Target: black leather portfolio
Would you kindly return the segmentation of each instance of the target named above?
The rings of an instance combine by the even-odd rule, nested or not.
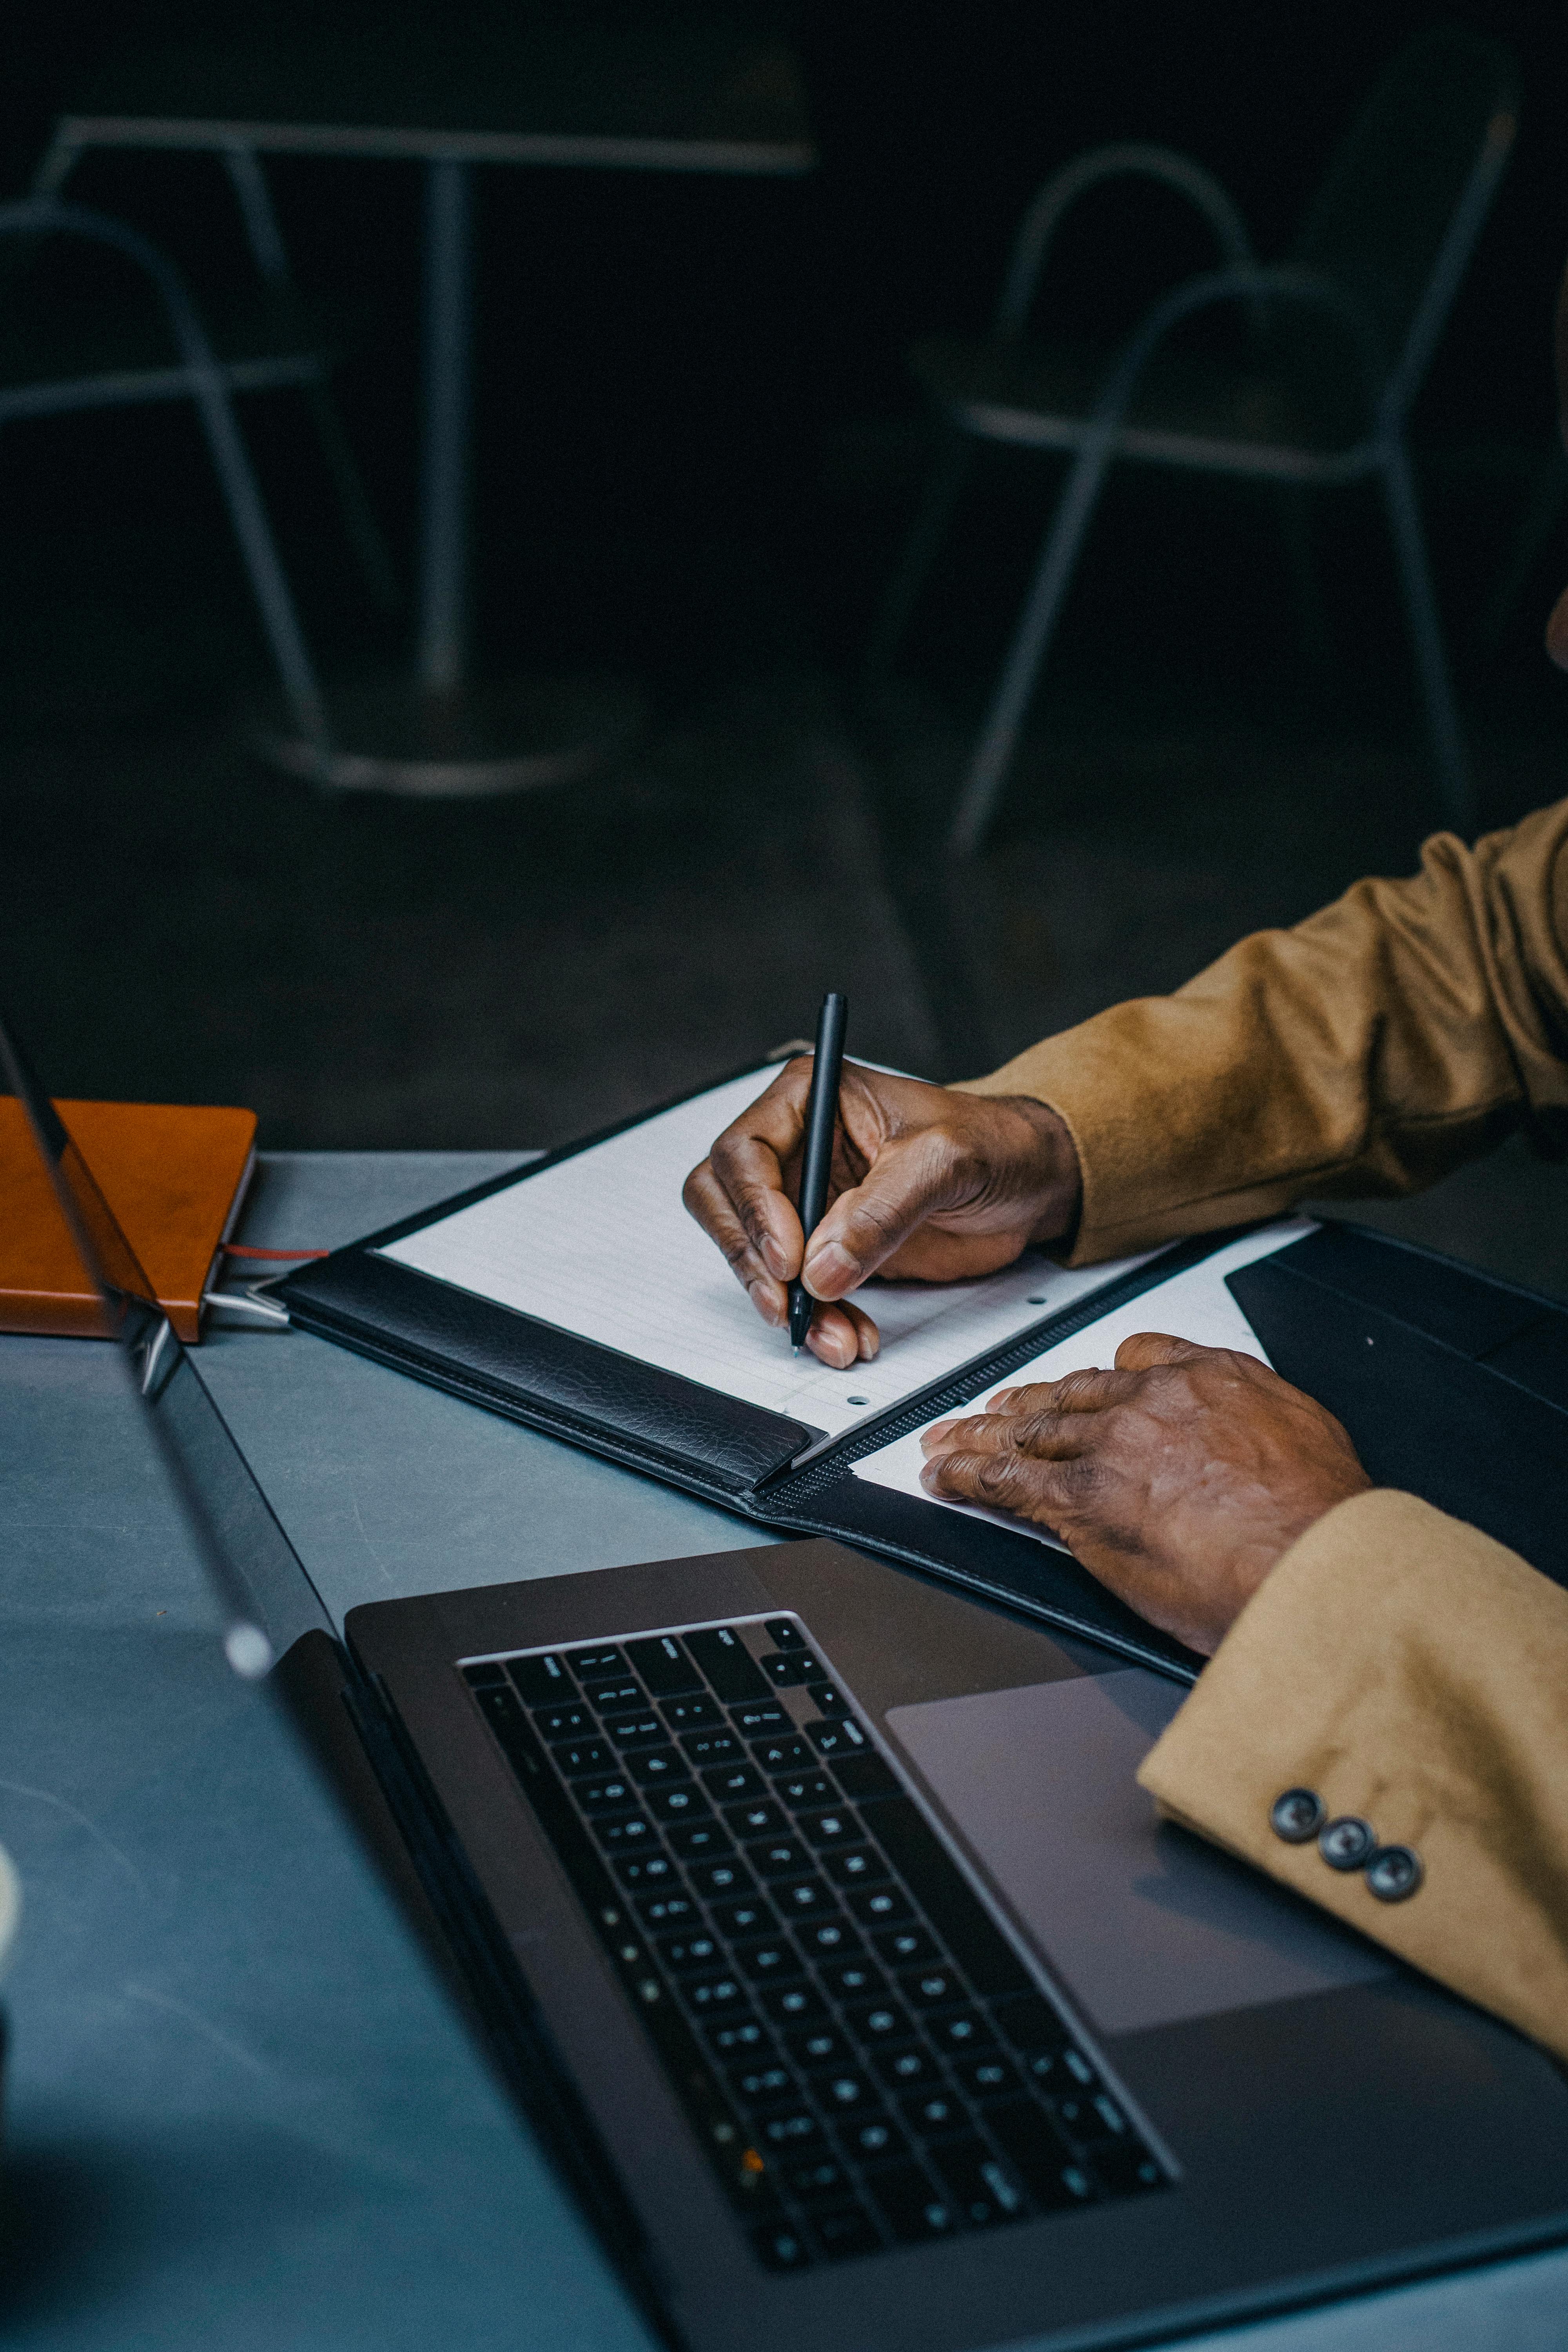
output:
[[[788,1533],[831,1536],[979,1592],[1183,1679],[1194,1679],[1202,1661],[1115,1600],[1067,1554],[1024,1532],[856,1477],[854,1464],[941,1413],[972,1403],[1049,1348],[1236,1240],[1234,1231],[1177,1244],[1065,1307],[1012,1332],[1004,1343],[826,1444],[812,1426],[671,1372],[381,1255],[385,1247],[591,1149],[597,1136],[459,1195],[294,1272],[276,1288],[297,1325],[484,1407],[696,1494],[738,1516]],[[1568,1584],[1568,1549],[1559,1498],[1568,1491],[1568,1309],[1412,1246],[1336,1223],[1226,1276],[1229,1289],[1277,1370],[1339,1415],[1375,1482],[1409,1489],[1511,1545],[1545,1572]]]

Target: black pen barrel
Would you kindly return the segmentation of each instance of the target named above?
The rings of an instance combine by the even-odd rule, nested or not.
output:
[[[847,1010],[847,996],[836,992],[826,994],[818,1022],[807,1110],[798,1213],[807,1240],[826,1213],[837,1114]],[[791,1344],[798,1349],[811,1322],[812,1300],[798,1280],[789,1288],[789,1321]]]

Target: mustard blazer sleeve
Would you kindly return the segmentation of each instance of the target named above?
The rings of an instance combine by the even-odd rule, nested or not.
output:
[[[1541,1147],[1555,1154],[1568,1137],[1568,800],[1468,847],[1450,834],[1429,839],[1415,877],[1365,880],[1295,929],[1254,934],[1171,996],[1129,1001],[1030,1049],[965,1090],[1034,1095],[1060,1112],[1077,1141],[1084,1183],[1074,1263],[1118,1255],[1168,1239],[1278,1213],[1302,1196],[1396,1194],[1419,1188],[1525,1123]]]
[[[1138,1776],[1165,1811],[1346,1920],[1434,1978],[1500,2015],[1568,2061],[1568,1594],[1489,1538],[1409,1496],[1381,1489],[1340,1504],[1298,1540],[1252,1597]],[[1297,1806],[1293,1843],[1270,1818],[1281,1796],[1310,1791],[1325,1818],[1368,1823],[1380,1849],[1406,1848],[1419,1866],[1334,1868],[1324,1859],[1305,1803]]]

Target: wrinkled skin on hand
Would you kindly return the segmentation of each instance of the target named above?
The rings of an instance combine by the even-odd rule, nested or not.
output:
[[[1295,1539],[1335,1504],[1371,1487],[1344,1428],[1326,1410],[1247,1354],[1151,1333],[1131,1336],[1117,1351],[1115,1369],[1077,1371],[1058,1381],[999,1391],[980,1415],[943,1422],[925,1434],[922,1482],[932,1495],[1012,1512],[1057,1533],[1086,1569],[1143,1616],[1202,1654],[1212,1654],[1246,1602]]]
[[[806,1342],[822,1361],[838,1370],[876,1355],[879,1342],[873,1317],[847,1297],[873,1274],[936,1282],[978,1277],[1009,1265],[1028,1244],[1058,1240],[1076,1223],[1081,1190],[1075,1148],[1059,1115],[1030,1097],[988,1097],[844,1065],[827,1211],[806,1248],[795,1208],[812,1063],[804,1057],[788,1063],[764,1094],[721,1136],[684,1186],[684,1203],[721,1251],[766,1323],[785,1324],[788,1284],[803,1272],[806,1290],[818,1301]]]

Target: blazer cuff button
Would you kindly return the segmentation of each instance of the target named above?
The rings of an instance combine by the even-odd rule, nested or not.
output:
[[[1326,1809],[1321,1800],[1313,1790],[1297,1786],[1283,1792],[1275,1801],[1270,1811],[1270,1824],[1276,1835],[1284,1842],[1294,1844],[1306,1843],[1317,1835],[1325,1820]]]
[[[1423,1881],[1424,1869],[1418,1855],[1411,1849],[1402,1844],[1378,1848],[1365,1865],[1365,1881],[1369,1891],[1382,1903],[1395,1903],[1406,1899],[1417,1890]]]
[[[1321,1830],[1318,1841],[1320,1853],[1325,1863],[1337,1872],[1347,1873],[1362,1869],[1374,1853],[1377,1843],[1374,1832],[1363,1819],[1352,1816],[1341,1816],[1331,1822]]]

